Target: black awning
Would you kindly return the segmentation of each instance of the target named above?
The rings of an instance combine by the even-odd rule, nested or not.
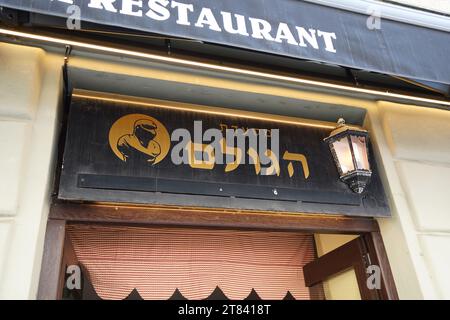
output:
[[[450,84],[450,33],[380,18],[380,25],[372,24],[374,17],[296,0],[233,0],[219,1],[197,0],[153,0],[147,1],[113,0],[0,0],[1,6],[62,17],[68,17],[70,27],[75,25],[73,20],[80,16],[80,20],[172,36],[199,40],[207,42],[333,64],[420,80]]]

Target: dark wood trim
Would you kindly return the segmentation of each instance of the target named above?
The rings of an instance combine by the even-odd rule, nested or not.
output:
[[[360,294],[362,300],[380,300],[381,298],[379,294],[378,290],[372,290],[367,287],[367,278],[366,267],[365,263],[362,259],[354,263],[353,268],[357,279],[358,287]]]
[[[354,267],[362,299],[399,299],[385,250],[376,220],[368,218],[354,218],[339,216],[307,215],[292,213],[241,211],[231,211],[215,209],[167,207],[148,207],[125,205],[56,202],[52,205],[46,233],[43,261],[38,293],[38,299],[61,299],[65,275],[65,266],[77,263],[77,259],[66,233],[66,224],[71,223],[111,223],[168,226],[221,228],[261,230],[273,230],[295,232],[328,233],[361,234],[362,236],[321,257],[304,267],[306,285],[313,289],[329,276]],[[382,273],[382,290],[368,290],[366,283],[366,262],[362,257],[368,253],[371,260],[370,263],[379,265]]]
[[[361,236],[345,244],[305,265],[303,269],[306,286],[310,287],[321,283],[330,277],[346,270],[353,269],[356,276],[360,293],[363,300],[373,300],[377,299],[388,300],[398,300],[398,296],[390,267],[382,240],[380,232],[365,233]],[[378,290],[368,288],[367,283],[368,275],[366,270],[369,265],[376,265],[380,267],[381,275],[381,288]]]
[[[352,267],[361,259],[361,246],[359,238],[357,238],[327,253],[304,266],[303,270],[305,278],[305,284],[309,287],[313,286],[323,281],[329,277]]]
[[[157,207],[148,207],[100,204],[53,203],[49,218],[65,220],[69,222],[115,223],[180,226],[259,229],[263,230],[276,230],[300,232],[331,233],[352,233],[357,234],[367,232],[375,232],[379,230],[377,222],[370,218],[352,218],[340,216],[306,215],[302,214],[273,212],[233,211],[199,208]]]
[[[363,238],[359,237],[351,241],[320,257],[304,266],[303,270],[306,286],[310,287],[321,283],[330,277],[346,270],[353,269],[357,279],[359,291],[362,299],[365,300],[372,300],[379,299],[379,296],[376,290],[369,290],[366,284],[367,277],[364,256],[367,252]]]
[[[392,272],[382,238],[381,233],[378,231],[365,234],[364,237],[371,260],[371,264],[378,265],[381,271],[381,290],[379,290],[379,294],[381,299],[386,300],[397,300],[399,299],[395,283]]]
[[[53,300],[60,299],[62,296],[63,281],[64,281],[61,270],[63,259],[65,241],[66,227],[66,222],[63,220],[48,220],[47,225],[45,239],[43,260],[42,261],[40,278],[37,299],[42,300]]]

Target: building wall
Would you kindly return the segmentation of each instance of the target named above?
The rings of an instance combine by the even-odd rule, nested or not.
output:
[[[450,0],[389,0],[389,2],[391,2],[410,6],[422,9],[430,10],[438,13],[449,14],[450,14]]]
[[[0,148],[1,152],[0,165],[0,299],[27,299],[35,297],[39,275],[45,229],[49,206],[50,186],[53,182],[56,121],[61,89],[61,69],[62,57],[58,57],[39,49],[0,43]]]
[[[380,226],[402,298],[450,299],[450,276],[447,269],[450,264],[450,189],[450,113],[446,110],[431,109],[379,101],[375,108],[370,108],[368,122],[372,137],[375,142],[378,161],[383,169],[384,186],[387,188],[394,219],[379,219]],[[418,278],[419,289],[408,291],[414,284],[409,279]],[[411,269],[401,267],[410,263],[414,266]]]
[[[286,86],[278,82],[252,82],[245,79],[229,78],[212,72],[195,74],[182,69],[167,69],[161,65],[90,54],[86,56],[78,52],[78,56],[71,57],[69,65],[94,71],[114,73],[121,86],[128,77],[149,78],[201,86],[206,94],[209,88],[221,88],[254,94],[256,100],[257,96],[297,99],[304,102],[334,104],[355,108],[365,108],[368,112],[366,126],[370,131],[375,151],[391,206],[393,217],[379,220],[382,233],[398,290],[400,298],[450,298],[450,276],[446,273],[450,262],[450,218],[449,214],[450,184],[450,116],[448,111],[382,102],[375,102],[362,99],[308,91],[307,88]],[[58,107],[62,90],[61,71],[63,57],[34,48],[0,43],[0,132],[0,150],[5,151],[0,159],[0,298],[32,299],[36,297],[47,217],[53,180],[56,144]],[[340,289],[331,289],[330,297],[338,296]]]

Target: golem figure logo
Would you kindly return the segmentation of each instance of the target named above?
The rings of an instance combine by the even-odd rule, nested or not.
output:
[[[118,158],[125,162],[145,162],[153,165],[158,163],[164,159],[168,153],[170,148],[170,138],[167,130],[164,125],[154,118],[141,114],[131,114],[120,118],[112,126],[109,133],[109,139],[110,145],[113,151]]]

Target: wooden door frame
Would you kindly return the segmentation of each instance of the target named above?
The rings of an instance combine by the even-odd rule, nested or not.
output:
[[[231,229],[266,230],[292,232],[326,233],[341,234],[360,234],[367,240],[368,248],[376,263],[380,266],[382,274],[382,293],[378,298],[394,300],[399,299],[377,221],[372,218],[337,216],[314,214],[285,213],[241,210],[230,210],[206,208],[189,208],[158,206],[142,206],[115,204],[79,203],[55,201],[51,207],[46,230],[43,258],[37,298],[45,300],[61,299],[62,295],[61,289],[64,278],[64,265],[68,255],[64,255],[66,234],[66,225],[72,223],[104,223],[122,224],[183,227],[197,227]]]
[[[364,234],[325,254],[311,262],[305,265],[303,269],[306,286],[312,287],[343,271],[350,269],[354,270],[361,298],[364,300],[381,300],[398,299],[397,295],[390,284],[394,279],[383,279],[392,276],[390,272],[383,269],[386,262],[382,262],[385,256],[381,254],[383,250],[377,249],[377,244],[380,239],[376,240],[373,238],[379,236],[371,233],[364,233]],[[378,266],[380,269],[380,289],[369,289],[367,283],[368,277],[367,268],[370,266]]]

